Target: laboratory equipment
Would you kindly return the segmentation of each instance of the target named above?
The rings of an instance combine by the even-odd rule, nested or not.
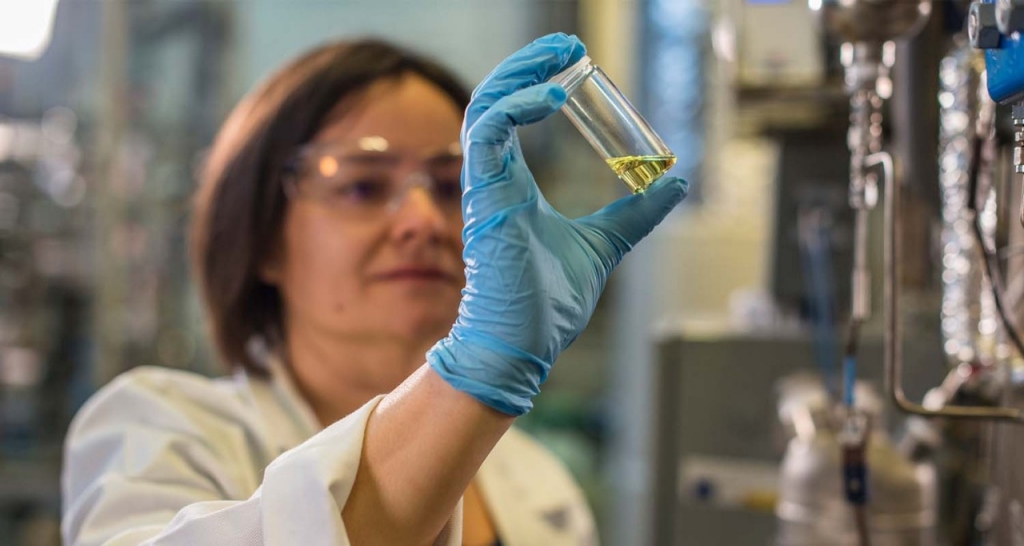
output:
[[[888,365],[887,380],[893,402],[903,411],[924,416],[1024,422],[1024,413],[1017,409],[1006,407],[976,407],[958,406],[930,407],[912,402],[904,395],[902,382],[903,364],[899,348],[901,340],[899,320],[899,282],[901,266],[901,244],[900,192],[886,187],[885,267],[887,336],[889,340],[886,359]],[[994,105],[981,100],[974,126],[974,136],[971,140],[972,151],[966,175],[966,218],[961,219],[972,227],[975,241],[983,254],[981,263],[986,279],[992,286],[992,302],[1003,327],[1003,331],[1012,341],[1018,352],[1024,352],[1024,345],[1016,328],[1009,320],[997,281],[1000,273],[988,248],[977,201],[978,180],[983,170],[982,149],[985,141],[991,139],[994,129]],[[1019,65],[1014,65],[1016,51],[1011,44],[1008,52],[990,50],[986,55],[988,92],[992,99],[1008,101],[1021,94],[1022,89],[1013,92],[1013,81],[1020,75]],[[990,2],[976,3],[971,5],[968,21],[969,39],[974,47],[985,48],[1006,47],[1006,38],[994,39],[993,27],[998,28],[998,17],[993,16],[997,10]],[[1024,110],[1022,112],[1020,125],[1024,125]],[[1016,160],[1020,164],[1020,153],[1015,153]]]
[[[828,28],[843,41],[840,52],[851,102],[849,202],[857,219],[851,325],[846,353],[857,366],[838,400],[817,383],[814,405],[805,400],[798,428],[789,418],[787,452],[778,474],[774,528],[761,517],[765,497],[758,475],[772,475],[766,454],[767,434],[757,434],[753,406],[764,406],[763,394],[747,395],[758,384],[767,384],[768,367],[778,374],[785,368],[775,360],[793,358],[787,365],[812,367],[814,358],[763,344],[783,345],[775,331],[770,341],[717,337],[703,346],[692,338],[669,348],[665,361],[684,359],[688,369],[658,376],[658,414],[676,419],[659,422],[658,435],[681,435],[657,444],[662,503],[672,494],[687,500],[656,521],[656,529],[679,544],[764,544],[763,535],[773,528],[779,544],[890,543],[882,537],[900,520],[911,544],[1024,544],[1024,483],[1019,472],[1024,436],[1019,426],[1024,406],[1024,355],[1011,347],[1020,335],[1009,307],[1017,304],[1017,322],[1024,303],[1024,264],[1019,227],[1003,229],[1003,211],[1017,206],[1021,188],[1006,189],[1000,174],[995,100],[1009,107],[1024,96],[1024,57],[1019,50],[1024,0],[975,3],[969,19],[971,36],[949,36],[962,26],[957,3],[877,0],[811,1]],[[870,301],[868,218],[884,199],[884,278],[882,340],[872,332]],[[885,379],[884,397],[894,408],[913,414],[884,422],[869,403],[874,398],[853,386],[877,373]],[[936,159],[934,146],[919,154],[922,133],[938,136],[939,187],[918,187],[933,176],[899,176]],[[912,259],[928,255],[937,272],[903,296],[900,282]],[[1015,169],[1024,173],[1024,106],[1008,113],[1013,122]],[[948,47],[953,46],[930,80],[905,67],[921,65],[922,53]],[[942,15],[919,40],[898,49],[892,41],[913,35],[933,8]],[[743,392],[720,404],[685,384],[699,381],[701,391]],[[917,113],[934,100],[938,131],[930,132]],[[907,243],[913,229],[923,230],[934,246],[911,248]],[[886,152],[883,125],[895,135],[898,166]],[[971,46],[987,49],[988,75],[984,75]],[[850,472],[867,472],[866,488],[851,487]],[[920,201],[901,202],[903,195],[918,197],[941,198],[923,208]],[[743,369],[711,371],[729,361],[743,361]],[[912,90],[938,83],[937,96]],[[779,185],[814,185],[791,177]],[[943,298],[941,309],[932,297],[940,286]],[[749,488],[729,476],[749,476]],[[851,269],[837,260],[832,266],[843,273]],[[823,195],[827,180],[822,180],[816,189]],[[899,477],[927,477],[915,483]],[[897,97],[887,110],[886,98]]]
[[[602,70],[587,55],[576,63],[549,79],[549,83],[557,83],[565,89],[568,98],[561,109],[565,114],[616,174],[635,193],[643,192],[677,162],[675,155]]]
[[[850,99],[850,125],[848,143],[851,153],[849,203],[856,212],[854,249],[852,319],[855,323],[864,321],[869,316],[870,280],[867,268],[867,228],[869,211],[876,205],[878,197],[878,173],[876,168],[892,161],[882,149],[882,104],[892,93],[891,69],[895,60],[895,39],[912,36],[921,28],[931,11],[931,0],[906,1],[902,0],[868,1],[810,0],[810,7],[817,13],[828,30],[842,40],[841,61],[845,69],[845,82]]]
[[[772,385],[781,385],[780,380],[815,369],[815,354],[810,332],[777,328],[760,331],[747,331],[724,324],[682,319],[670,321],[656,332],[657,359],[653,377],[654,445],[648,451],[657,476],[649,504],[658,508],[651,514],[654,534],[649,544],[672,546],[720,545],[749,546],[773,544],[785,527],[790,538],[800,522],[781,519],[775,515],[775,506],[784,496],[796,499],[794,489],[814,484],[781,480],[784,465],[780,463],[788,447],[791,434],[775,410],[783,401]],[[879,387],[883,381],[883,339],[870,331],[861,342],[862,365],[858,368],[860,380]],[[909,327],[917,343],[907,344],[907,359],[923,362],[942,360],[941,343],[938,330],[915,323]],[[937,384],[945,371],[935,367],[915,366],[908,370],[908,389],[913,396],[924,396],[924,386]],[[890,469],[919,465],[919,461],[906,458],[879,464]],[[931,519],[923,499],[907,510]],[[787,460],[785,464],[824,461],[823,453],[817,452],[814,457]],[[815,472],[815,468],[797,469],[786,469],[790,479]],[[804,489],[801,498],[821,498],[828,490]],[[926,492],[933,486],[922,480],[919,491]],[[921,527],[918,536],[929,536],[930,528]],[[831,480],[838,486],[840,476],[838,467]],[[871,399],[866,395],[857,397],[863,405]],[[894,444],[902,450],[905,434]],[[821,523],[840,521],[844,515]],[[931,472],[927,463],[921,468]]]
[[[803,408],[804,426],[790,439],[780,478],[780,502],[775,506],[780,525],[777,541],[779,545],[824,544],[933,544],[935,520],[917,517],[923,512],[934,514],[935,488],[915,483],[914,463],[888,445],[888,432],[880,427],[879,413],[859,399],[856,385],[862,326],[870,316],[871,284],[868,261],[868,232],[870,213],[878,202],[880,176],[885,187],[887,211],[892,204],[894,170],[892,157],[883,149],[882,105],[892,95],[893,85],[890,73],[895,61],[895,40],[915,35],[931,13],[931,0],[905,1],[866,1],[812,0],[808,3],[827,29],[843,41],[840,52],[850,106],[848,141],[850,160],[848,204],[855,212],[850,316],[842,362],[842,386],[824,385],[816,405]]]
[[[894,46],[887,40],[898,37],[890,33],[914,33],[930,12],[930,1],[904,2],[895,1],[857,2],[811,0],[812,8],[818,9],[831,30],[844,39],[843,61],[847,69],[846,79],[852,95],[850,146],[853,155],[851,169],[851,203],[860,215],[877,200],[877,179],[866,169],[880,164],[888,182],[892,182],[892,160],[885,152],[872,152],[880,144],[881,128],[880,98],[891,91],[892,83],[887,77],[894,58]],[[1000,408],[951,407],[926,408],[907,399],[903,392],[901,377],[903,372],[899,349],[899,274],[901,265],[899,193],[887,182],[885,200],[886,204],[885,287],[887,334],[889,340],[886,358],[888,364],[887,380],[892,398],[899,408],[910,413],[929,416],[1020,420],[1021,412]],[[855,256],[854,277],[854,325],[866,309],[864,305],[858,305],[856,293],[865,294],[866,274],[860,264],[863,260]],[[856,256],[866,252],[866,240],[861,231],[856,238],[864,243],[855,242]],[[977,169],[977,161],[972,161],[972,169]],[[972,25],[979,20],[971,17]]]
[[[885,267],[886,329],[888,342],[886,351],[887,377],[891,398],[898,408],[905,412],[923,416],[1008,421],[1024,423],[1024,412],[1013,407],[927,406],[909,400],[903,393],[903,360],[900,353],[901,340],[899,318],[901,258],[901,221],[900,192],[886,187]],[[989,2],[971,4],[968,20],[969,39],[974,47],[986,49],[986,78],[988,94],[994,101],[1011,102],[1024,95],[1024,80],[1021,76],[1024,60],[1020,53],[1019,33],[1014,31],[1011,36],[1001,36],[996,40],[993,32],[1005,32],[999,25],[1001,10],[1019,10],[1018,2],[1014,1],[996,6]],[[974,239],[982,253],[981,263],[985,278],[991,287],[992,302],[1004,332],[1019,354],[1024,354],[1024,343],[1017,328],[1010,319],[1002,295],[1001,270],[987,244],[982,215],[977,204],[979,181],[992,166],[990,161],[984,161],[982,157],[985,142],[993,139],[995,110],[993,102],[981,100],[971,140],[972,153],[967,171],[966,206],[967,217],[962,220],[973,230]],[[1024,126],[1024,111],[1018,103],[1013,115],[1015,126]],[[1018,172],[1024,172],[1020,148],[1013,150]],[[1014,135],[1018,143],[1024,141],[1024,133],[1018,130]],[[1002,18],[1016,20],[1003,12]]]
[[[914,403],[904,394],[900,302],[902,226],[900,194],[891,157],[881,149],[881,102],[893,89],[888,74],[895,59],[895,47],[890,40],[914,33],[931,10],[926,2],[824,2],[812,0],[830,30],[844,40],[842,53],[851,100],[851,182],[850,204],[858,213],[853,284],[853,309],[844,364],[850,369],[856,365],[859,328],[869,313],[867,305],[866,231],[860,229],[878,198],[876,165],[884,179],[885,223],[884,282],[885,314],[885,360],[887,391],[897,408],[920,416],[1021,421],[1021,412],[1015,408],[954,405],[969,386],[992,378],[987,367],[998,353],[990,320],[1000,316],[1004,332],[1020,350],[1020,337],[1007,315],[999,286],[1001,269],[990,252],[994,215],[992,193],[986,193],[979,206],[979,180],[987,175],[983,144],[992,140],[994,107],[984,94],[976,91],[980,77],[972,67],[969,52],[955,53],[944,61],[942,76],[943,133],[941,143],[946,265],[956,270],[943,276],[945,286],[944,349],[955,365],[941,386],[929,392],[924,403]],[[872,457],[873,446],[886,438],[877,438],[871,415],[852,402],[854,373],[848,373],[845,386],[846,410],[840,429],[843,435],[830,456],[842,453],[843,492],[855,520],[860,545],[878,542],[874,532],[886,517],[878,513],[879,503],[908,504],[908,497],[882,489],[872,495],[870,479],[867,496],[856,472],[866,463],[874,473],[885,457]],[[971,44],[992,48],[1004,41],[993,39],[992,28],[1000,21],[992,6],[973,5],[969,19]],[[970,300],[988,282],[992,298],[972,310]],[[988,87],[993,97],[1009,93],[990,82]],[[784,474],[783,485],[800,479]],[[785,522],[787,513],[780,504],[778,514]],[[979,248],[983,251],[979,260],[974,253]]]
[[[971,3],[968,26],[971,45],[985,53],[985,84],[992,101],[979,109],[979,126],[971,142],[973,153],[979,156],[972,162],[968,173],[971,190],[995,188],[999,193],[1001,207],[1007,208],[1020,196],[1018,182],[1024,166],[1021,147],[1024,142],[1024,52],[1020,35],[1024,5],[1019,0],[975,2]],[[976,520],[976,526],[991,544],[1024,544],[1024,484],[1019,471],[1020,457],[1024,449],[1024,431],[1016,424],[1024,421],[1024,391],[1022,387],[1021,334],[1019,326],[1020,314],[1012,312],[1012,304],[1019,310],[1020,300],[1011,296],[1011,285],[1019,282],[1024,273],[1018,260],[1003,261],[991,242],[984,239],[985,202],[981,196],[972,195],[973,229],[977,235],[989,295],[997,306],[1000,331],[1013,347],[999,356],[1000,400],[1008,414],[1015,414],[1011,422],[992,426],[991,454],[986,459],[991,472],[984,504]],[[999,155],[991,151],[1000,147],[1005,141],[997,132],[997,112],[994,102],[1009,107],[1009,117],[1012,124],[1012,142],[1006,142],[1012,151],[1013,165],[1003,179],[998,178],[1002,166],[998,161]],[[1019,214],[1024,222],[1024,207]]]
[[[75,132],[77,117],[65,108],[49,109],[40,120],[11,120],[0,117],[0,543],[29,544],[8,536],[46,534],[58,525],[60,442],[77,404],[73,394],[78,384],[73,370],[87,365],[87,352],[79,349],[88,329],[85,284],[88,278],[83,251],[87,248],[81,228],[87,210],[80,206],[85,186],[79,173],[80,143]]]
[[[781,546],[816,546],[826,544],[858,545],[858,525],[844,498],[843,482],[837,478],[843,474],[845,444],[841,422],[846,417],[835,406],[818,378],[804,374],[797,374],[779,380],[779,418],[790,437],[781,466],[776,511],[780,520],[776,543]],[[859,413],[872,421],[871,432],[864,456],[872,465],[866,479],[867,487],[859,490],[872,496],[867,506],[867,519],[870,523],[870,543],[875,546],[923,546],[937,544],[938,502],[939,498],[936,467],[927,457],[913,458],[904,453],[891,441],[884,422],[882,401],[868,383],[859,382],[856,387]]]

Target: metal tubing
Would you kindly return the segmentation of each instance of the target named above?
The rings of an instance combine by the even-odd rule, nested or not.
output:
[[[880,165],[886,170],[884,215],[885,227],[884,255],[885,269],[884,289],[886,304],[886,326],[884,344],[884,360],[886,387],[892,401],[902,411],[921,416],[961,419],[1006,421],[1024,424],[1024,411],[1011,408],[999,407],[951,406],[933,410],[908,400],[902,387],[902,354],[899,318],[899,281],[901,250],[901,223],[898,188],[893,176],[892,156],[882,151],[866,158],[866,164]]]
[[[866,321],[870,314],[871,291],[870,284],[870,273],[867,262],[868,230],[868,218],[869,212],[867,208],[856,209],[854,245],[854,260],[852,278],[852,319],[861,322]]]

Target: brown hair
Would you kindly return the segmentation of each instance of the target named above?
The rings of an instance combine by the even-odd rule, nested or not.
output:
[[[342,100],[356,97],[375,82],[411,74],[424,78],[445,92],[461,110],[469,103],[470,93],[449,70],[430,60],[381,40],[365,40],[331,43],[312,50],[279,70],[242,100],[224,123],[207,159],[195,199],[191,230],[192,267],[209,315],[216,348],[225,362],[257,372],[263,371],[246,347],[256,335],[276,344],[283,331],[282,300],[277,288],[260,280],[259,271],[279,237],[286,204],[282,181],[295,150],[315,136],[326,118]]]

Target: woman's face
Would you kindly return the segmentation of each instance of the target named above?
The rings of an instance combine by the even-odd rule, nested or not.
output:
[[[458,144],[463,113],[445,93],[417,75],[398,79],[377,82],[338,115],[331,116],[304,153],[285,215],[280,245],[262,273],[265,280],[278,286],[283,296],[288,330],[309,329],[355,341],[431,343],[444,336],[455,321],[464,282],[461,234],[462,224],[458,175],[461,159]]]

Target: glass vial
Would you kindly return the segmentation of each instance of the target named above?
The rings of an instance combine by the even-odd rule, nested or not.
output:
[[[585,56],[578,62],[552,77],[548,82],[557,83],[565,89],[568,98],[562,109],[573,124],[619,177],[635,193],[643,192],[676,163],[676,157],[673,153],[600,68],[592,63],[590,58]]]

